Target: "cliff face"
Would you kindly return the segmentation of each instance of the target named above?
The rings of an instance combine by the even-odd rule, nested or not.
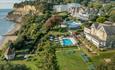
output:
[[[25,7],[15,8],[14,7],[15,12],[12,14],[24,15],[25,15],[31,12],[34,13],[36,12],[35,6],[27,5],[23,6]]]
[[[37,12],[36,8],[33,6],[29,5],[25,5],[25,6],[17,8],[13,8],[13,11],[9,12],[7,17],[9,18],[7,19],[17,22],[21,23],[20,22],[22,21],[22,17],[25,15],[29,14],[29,13],[33,14]]]

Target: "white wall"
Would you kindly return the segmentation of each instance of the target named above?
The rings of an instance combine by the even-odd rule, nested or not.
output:
[[[15,55],[15,53],[11,55],[5,55],[5,58],[9,60],[10,60],[14,59]]]

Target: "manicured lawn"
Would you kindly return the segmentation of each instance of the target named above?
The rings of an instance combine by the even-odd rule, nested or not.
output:
[[[80,54],[79,50],[78,50],[74,48],[69,48],[68,50],[67,48],[62,50],[60,49],[61,50],[58,49],[56,53],[57,57],[57,60],[60,67],[60,70],[88,70],[88,65],[84,62],[83,61],[80,55]]]

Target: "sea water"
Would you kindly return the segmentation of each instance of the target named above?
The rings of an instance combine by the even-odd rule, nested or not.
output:
[[[0,9],[0,44],[3,38],[3,36],[1,35],[3,35],[9,31],[13,28],[15,24],[12,22],[7,20],[6,15],[7,17],[8,12],[12,11],[10,10],[12,9]]]

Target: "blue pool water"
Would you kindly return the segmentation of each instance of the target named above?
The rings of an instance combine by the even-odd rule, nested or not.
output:
[[[63,39],[63,46],[69,46],[73,45],[72,41],[69,39]]]
[[[79,22],[69,21],[67,23],[69,28],[79,28],[80,27],[80,23]]]

